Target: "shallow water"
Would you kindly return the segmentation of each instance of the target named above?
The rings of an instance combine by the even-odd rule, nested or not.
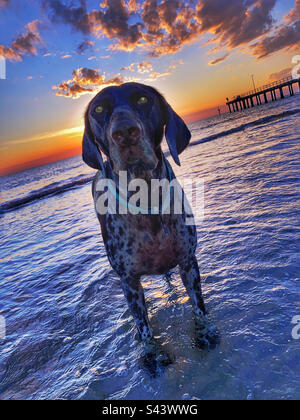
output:
[[[7,321],[7,337],[0,341],[0,399],[190,399],[300,399],[300,342],[292,338],[292,318],[300,313],[299,275],[300,271],[300,190],[299,186],[300,152],[300,96],[241,113],[191,124],[194,144],[182,156],[182,168],[174,168],[179,176],[205,179],[205,219],[198,227],[198,245],[197,256],[202,274],[204,298],[211,316],[220,331],[222,340],[220,346],[212,352],[201,351],[194,346],[194,331],[191,307],[177,271],[173,270],[170,282],[160,276],[143,279],[151,322],[160,342],[176,359],[157,379],[150,376],[141,363],[142,351],[134,324],[121,291],[119,279],[111,269],[107,260],[91,196],[91,170],[82,164],[79,157],[70,159],[0,179],[2,201],[1,234],[1,266],[0,313]],[[224,133],[235,128],[236,133]]]

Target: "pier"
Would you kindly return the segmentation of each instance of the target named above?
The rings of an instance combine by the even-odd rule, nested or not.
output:
[[[294,96],[294,84],[298,84],[300,90],[300,78],[295,79],[290,76],[290,77],[276,81],[272,83],[268,84],[246,93],[236,96],[231,100],[227,99],[227,104],[230,113],[236,112],[262,105],[278,99],[285,99],[284,88],[288,88],[290,96]]]

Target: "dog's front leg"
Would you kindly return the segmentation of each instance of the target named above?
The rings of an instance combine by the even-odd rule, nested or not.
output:
[[[215,326],[210,321],[207,315],[202,295],[200,274],[197,260],[194,254],[194,256],[188,258],[179,265],[181,277],[191,301],[195,315],[196,327],[196,340],[198,345],[202,348],[214,348],[219,342],[219,337]]]
[[[128,305],[135,320],[140,337],[144,345],[144,353],[143,362],[145,367],[152,376],[156,376],[159,375],[162,369],[172,363],[172,360],[169,355],[162,350],[154,338],[152,329],[149,322],[143,289],[139,278],[127,277],[122,277],[122,285],[124,293],[128,303]]]
[[[139,278],[129,277],[122,277],[122,286],[127,302],[135,321],[140,337],[142,341],[148,341],[153,338],[153,334],[148,317],[144,294],[144,292]]]

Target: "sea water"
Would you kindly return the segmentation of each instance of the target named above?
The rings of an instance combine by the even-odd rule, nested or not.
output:
[[[300,95],[287,99],[235,114],[228,114],[189,124],[193,135],[191,145],[181,156],[182,166],[174,169],[179,177],[196,178],[204,181],[204,220],[197,226],[198,236],[197,257],[202,274],[203,292],[207,308],[221,335],[221,344],[213,351],[201,351],[195,346],[193,317],[190,303],[177,270],[173,270],[168,280],[162,276],[144,277],[143,282],[151,323],[158,341],[174,358],[174,362],[157,377],[150,376],[142,362],[142,347],[120,286],[120,281],[108,263],[91,194],[91,182],[94,172],[76,157],[5,177],[0,178],[1,196],[1,249],[0,314],[6,328],[0,339],[0,399],[129,399],[300,399],[300,342],[293,333],[293,319],[300,314]]]

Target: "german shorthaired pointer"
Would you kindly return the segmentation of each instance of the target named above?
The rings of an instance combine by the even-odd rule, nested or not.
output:
[[[151,87],[136,83],[126,83],[120,86],[104,88],[90,103],[85,114],[85,131],[83,141],[83,159],[86,164],[98,170],[93,183],[93,196],[96,204],[100,194],[97,188],[98,181],[105,178],[113,180],[118,191],[119,171],[127,171],[129,181],[138,177],[150,184],[152,179],[176,178],[162,152],[161,145],[164,133],[166,138],[171,155],[176,163],[180,165],[178,154],[183,152],[190,142],[191,134],[183,121],[172,109],[161,94]],[[208,320],[202,296],[199,269],[195,254],[197,239],[195,226],[186,225],[185,214],[162,214],[161,209],[155,214],[100,214],[95,207],[101,226],[102,234],[110,264],[120,277],[122,287],[141,339],[150,346],[155,344],[152,330],[148,318],[143,289],[140,280],[141,276],[164,274],[179,265],[181,277],[191,301],[195,315],[196,323],[197,341],[201,347],[214,348],[218,341],[214,326]],[[101,152],[106,156],[107,161],[103,163]]]

